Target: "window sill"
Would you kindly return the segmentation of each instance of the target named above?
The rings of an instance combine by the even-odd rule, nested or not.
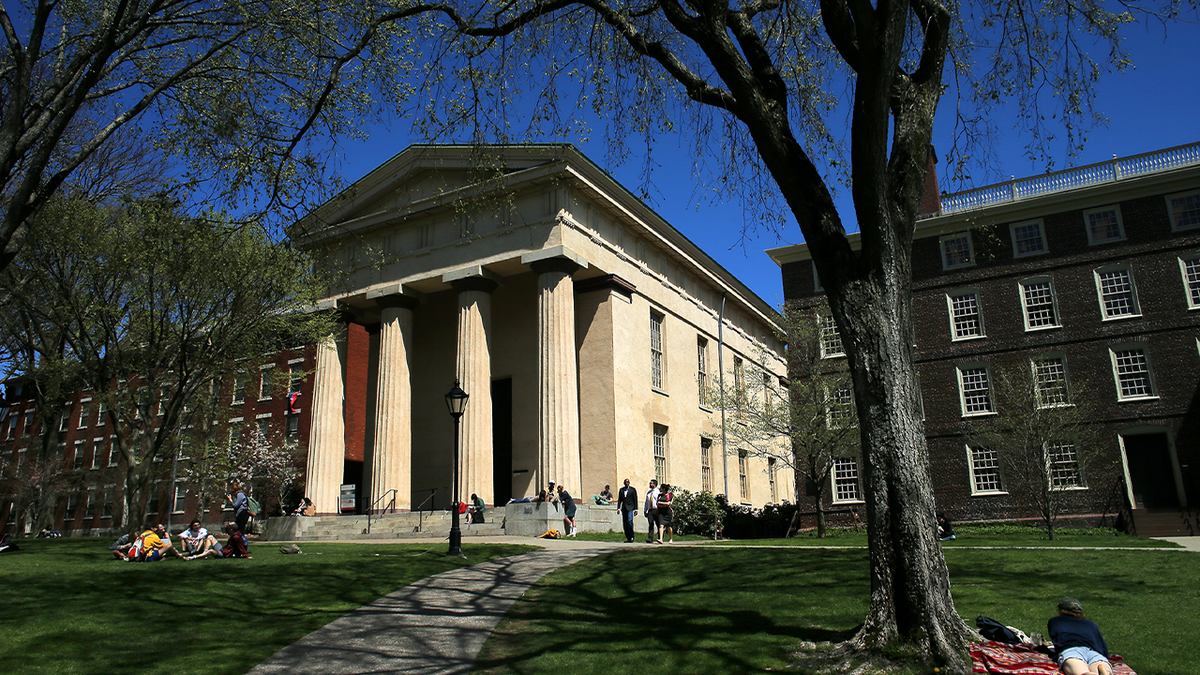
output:
[[[1139,312],[1135,314],[1129,314],[1102,318],[1102,322],[1112,322],[1131,319],[1135,319],[1142,318],[1142,316]]]
[[[1098,246],[1107,244],[1118,243],[1126,241],[1126,237],[1115,238],[1107,239],[1099,241],[1093,241],[1089,240],[1088,245],[1091,246]]]
[[[861,499],[845,500],[836,500],[836,499],[831,502],[834,505],[861,505],[865,504],[865,501]]]
[[[1014,253],[1013,258],[1016,259],[1034,257],[1042,255],[1046,255],[1049,251],[1044,249],[1040,251],[1027,252],[1023,253]]]
[[[846,357],[846,353],[838,353],[834,354],[822,355],[822,360],[826,360],[842,358]]]
[[[652,386],[652,392],[663,396],[670,397],[669,393],[659,388]]]
[[[714,412],[715,411],[711,408],[703,404],[701,404],[698,406],[700,410],[710,414]]]
[[[1005,496],[1009,494],[1007,491],[982,491],[980,492],[973,492],[971,496],[974,497],[982,497],[1001,496]]]
[[[1051,488],[1052,491],[1057,492],[1080,491],[1084,491],[1089,488],[1086,486],[1071,486],[1069,487],[1055,487]]]
[[[987,335],[970,335],[972,336],[958,337],[952,337],[952,342],[956,343],[973,341],[986,339]]]
[[[965,413],[961,416],[965,419],[968,418],[978,418],[993,417],[998,415],[997,411],[989,411],[987,412],[983,412]]]
[[[1156,401],[1161,398],[1157,395],[1152,395],[1148,396],[1118,398],[1118,403],[1142,402],[1149,401]]]
[[[975,267],[976,263],[972,262],[950,266],[943,264],[943,271],[950,271]]]
[[[1030,333],[1046,331],[1059,329],[1063,328],[1061,324],[1055,324],[1053,325],[1049,325],[1033,327],[1026,327],[1025,330],[1026,333]]]

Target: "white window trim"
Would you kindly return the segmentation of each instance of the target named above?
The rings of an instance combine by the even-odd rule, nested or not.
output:
[[[275,385],[274,378],[276,364],[272,363],[260,365],[259,391],[258,398],[259,401],[267,401],[273,399],[273,394],[271,390]],[[271,384],[271,388],[268,388],[267,395],[263,395],[262,379],[269,371],[272,380]]]
[[[1189,261],[1195,261],[1200,265],[1200,253],[1194,253],[1190,254],[1178,256],[1178,260],[1185,293],[1185,300],[1189,310],[1195,310],[1200,309],[1200,302],[1194,302],[1192,296],[1191,289],[1188,284],[1188,276],[1186,263]]]
[[[831,503],[841,505],[846,505],[861,504],[865,503],[863,496],[861,465],[859,458],[843,458],[834,458],[834,465],[831,469],[830,474],[830,481]],[[855,465],[855,479],[857,486],[857,493],[860,497],[853,499],[842,499],[838,498],[837,487],[836,462],[839,460],[852,460]]]
[[[963,417],[984,417],[997,415],[990,365],[984,362],[971,362],[956,366],[956,376],[960,401],[960,409]],[[963,370],[975,370],[981,368],[985,370],[988,384],[988,397],[991,410],[978,412],[967,412],[965,390],[963,380]]]
[[[1164,197],[1168,214],[1171,224],[1171,228],[1172,232],[1185,231],[1198,228],[1195,225],[1183,227],[1178,226],[1176,223],[1175,215],[1172,209],[1171,200],[1173,199],[1195,195],[1200,195],[1200,190],[1193,190],[1167,195]]]
[[[1158,400],[1159,396],[1152,362],[1147,343],[1133,342],[1112,346],[1109,350],[1112,373],[1118,403]],[[1121,390],[1121,385],[1117,368],[1116,351],[1128,351],[1134,349],[1140,349],[1145,358],[1146,368],[1151,394],[1142,396],[1136,396],[1122,397]]]
[[[666,313],[651,307],[650,313],[651,327],[651,332],[648,336],[650,340],[650,361],[651,387],[652,391],[665,395],[668,382],[668,374],[666,350]],[[654,357],[657,353],[659,368],[658,376],[660,382],[655,384]],[[657,352],[654,346],[653,326],[658,325],[658,338],[659,342]]]
[[[1136,280],[1131,265],[1127,264],[1114,264],[1096,268],[1093,272],[1094,283],[1096,287],[1098,303],[1102,322],[1118,321],[1138,318],[1142,317]],[[1129,283],[1133,313],[1114,316],[1107,316],[1101,282],[1100,275],[1106,272],[1125,270]]]
[[[1068,486],[1057,486],[1053,485],[1053,475],[1052,473],[1053,465],[1049,450],[1049,444],[1044,442],[1043,447],[1047,471],[1047,478],[1050,483],[1050,487],[1051,491],[1059,492],[1080,491],[1090,489],[1086,483],[1079,460],[1078,449],[1075,449],[1075,474],[1078,480],[1076,485]],[[1072,442],[1070,445],[1075,446]]]
[[[1007,495],[1008,491],[1004,489],[996,490],[976,490],[977,483],[975,477],[975,468],[973,452],[971,447],[968,444],[965,448],[967,456],[971,496],[988,496]],[[1000,475],[1000,483],[1002,487],[1005,483],[1003,473],[998,466],[997,470]]]
[[[1114,243],[1127,240],[1123,224],[1123,218],[1119,204],[1113,204],[1097,208],[1085,210],[1082,215],[1086,235],[1088,240],[1089,246]],[[1091,225],[1089,219],[1090,214],[1106,212],[1107,211],[1114,211],[1119,232],[1119,236],[1115,238],[1098,241],[1094,241]]]
[[[1062,325],[1055,286],[1053,278],[1048,276],[1039,276],[1021,280],[1018,284],[1019,301],[1022,311],[1024,328],[1026,332],[1035,332],[1047,330],[1061,329]],[[1054,323],[1047,325],[1030,327],[1029,310],[1026,300],[1026,284],[1048,283],[1049,287],[1052,307],[1054,315]]]
[[[1013,255],[1014,258],[1030,257],[1039,255],[1043,255],[1049,252],[1044,223],[1043,219],[1035,219],[1010,224],[1010,237]],[[1019,253],[1017,247],[1016,228],[1027,226],[1034,224],[1038,225],[1039,233],[1042,243],[1042,251]]]
[[[845,348],[839,332],[836,323],[831,314],[818,314],[818,319],[820,323],[818,327],[819,333],[819,345],[822,359],[826,359],[841,358],[846,356]],[[841,351],[826,351],[826,341],[825,337],[826,333],[831,327],[836,338]]]
[[[982,295],[979,289],[974,287],[957,289],[947,292],[945,296],[947,306],[951,340],[955,342],[963,342],[982,339],[986,338],[986,328],[982,314]],[[962,296],[974,293],[979,326],[979,334],[961,337],[957,336],[956,331],[953,298]]]
[[[938,249],[943,271],[944,270],[960,269],[975,266],[975,260],[973,244],[973,239],[969,230],[955,233],[941,236],[938,241]],[[947,265],[945,250],[944,246],[946,241],[963,238],[964,236],[967,241],[967,262],[954,265]]]
[[[1053,359],[1059,359],[1062,363],[1064,388],[1067,402],[1044,405],[1039,404],[1038,409],[1044,409],[1074,407],[1067,356],[1061,352],[1047,352],[1034,355],[1029,360],[1029,364],[1034,383],[1036,393],[1040,396],[1040,391],[1037,391],[1037,377],[1038,379],[1037,366],[1037,362]]]

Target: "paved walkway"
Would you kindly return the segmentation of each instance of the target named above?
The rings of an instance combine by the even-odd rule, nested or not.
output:
[[[450,571],[416,582],[336,620],[283,649],[250,671],[251,675],[297,674],[330,675],[369,673],[469,674],[476,656],[502,616],[526,590],[547,573],[580,560],[620,548],[610,543],[569,540],[549,541],[546,550],[486,562],[471,567]],[[517,538],[496,537],[510,544]],[[471,538],[464,546],[484,540]],[[523,537],[520,543],[532,543]]]
[[[336,620],[284,648],[250,671],[250,675],[341,675],[375,673],[409,673],[433,675],[469,673],[480,649],[511,605],[544,575],[558,568],[602,553],[644,546],[568,539],[552,540],[501,536],[470,538],[463,544],[468,547],[473,543],[519,543],[541,545],[545,550],[508,558],[499,559],[429,577],[401,589]],[[1200,537],[1166,538],[1200,553]],[[397,539],[397,543],[444,543],[444,539]]]

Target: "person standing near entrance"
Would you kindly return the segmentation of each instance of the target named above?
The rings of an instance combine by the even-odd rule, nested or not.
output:
[[[656,480],[652,479],[649,484],[648,490],[644,506],[644,514],[648,521],[648,526],[647,543],[654,543],[657,529],[657,510],[658,484]]]
[[[636,489],[631,487],[630,480],[625,478],[623,487],[619,489],[617,496],[618,507],[621,513],[624,532],[626,539],[626,543],[633,543],[635,535],[633,521],[638,512],[637,508],[638,498]]]

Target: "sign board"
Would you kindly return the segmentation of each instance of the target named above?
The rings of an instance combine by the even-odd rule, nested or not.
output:
[[[356,484],[342,484],[340,487],[340,513],[353,513],[356,509]]]

